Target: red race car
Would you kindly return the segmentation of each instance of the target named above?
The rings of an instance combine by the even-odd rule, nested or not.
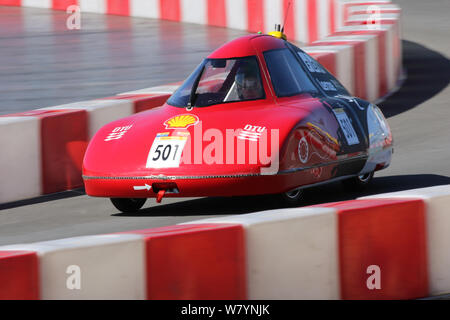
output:
[[[386,168],[390,163],[393,150],[391,132],[385,119],[378,107],[366,101],[351,96],[338,80],[316,61],[303,51],[285,40],[277,32],[275,36],[258,34],[240,37],[220,47],[206,58],[162,106],[112,122],[99,130],[89,144],[83,163],[83,177],[87,195],[99,197],[109,197],[116,208],[123,212],[134,212],[140,209],[148,198],[156,198],[158,202],[164,197],[223,196],[276,194],[290,204],[295,204],[301,197],[303,188],[326,182],[341,180],[349,187],[360,188],[369,183],[375,171]]]

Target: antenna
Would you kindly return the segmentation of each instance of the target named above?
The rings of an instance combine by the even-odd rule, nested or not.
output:
[[[284,29],[286,22],[287,18],[291,3],[291,1],[289,1],[288,4],[285,15],[283,26],[281,30],[282,33],[284,33]]]

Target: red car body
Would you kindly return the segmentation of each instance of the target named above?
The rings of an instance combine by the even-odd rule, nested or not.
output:
[[[380,110],[374,105],[359,99],[350,97],[341,84],[318,63],[296,47],[284,40],[267,35],[248,35],[229,42],[212,53],[207,59],[213,65],[208,69],[202,69],[196,81],[190,80],[194,92],[220,92],[220,86],[225,87],[228,78],[219,72],[206,81],[200,81],[207,71],[218,72],[229,60],[222,59],[256,57],[262,89],[262,98],[242,101],[218,103],[201,107],[188,104],[184,107],[170,105],[170,100],[162,106],[115,121],[101,128],[90,142],[84,158],[83,171],[86,193],[91,196],[115,198],[146,198],[167,196],[172,197],[255,195],[283,193],[300,188],[340,179],[362,176],[387,167],[390,163],[392,151],[392,135]],[[283,91],[283,86],[275,82],[276,67],[268,67],[268,51],[275,57],[288,57],[291,69],[299,67],[294,72],[304,74],[304,81],[310,81],[314,86],[314,90],[283,96],[277,92]],[[260,156],[265,145],[268,157]],[[231,68],[228,75],[233,80],[232,73],[237,71]],[[230,88],[237,90],[238,84],[233,83]],[[178,160],[180,147],[182,160]]]

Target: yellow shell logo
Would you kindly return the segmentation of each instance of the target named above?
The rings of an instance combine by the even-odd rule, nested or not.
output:
[[[185,129],[192,125],[193,125],[197,124],[199,120],[197,116],[189,114],[185,114],[183,115],[178,115],[173,117],[169,119],[164,122],[166,129]]]

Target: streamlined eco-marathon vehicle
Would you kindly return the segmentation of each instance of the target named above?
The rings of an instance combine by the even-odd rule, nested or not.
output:
[[[258,34],[243,36],[227,43],[208,56],[162,106],[109,123],[98,131],[88,146],[83,163],[83,175],[86,193],[91,196],[110,198],[115,207],[123,212],[134,212],[140,209],[148,198],[156,198],[158,202],[164,197],[224,196],[274,194],[294,205],[301,197],[303,188],[341,179],[348,187],[359,188],[369,183],[375,171],[385,168],[390,164],[393,149],[391,132],[385,119],[378,107],[366,101],[353,97],[325,68],[303,51],[285,40],[284,35],[279,31],[268,35]]]

